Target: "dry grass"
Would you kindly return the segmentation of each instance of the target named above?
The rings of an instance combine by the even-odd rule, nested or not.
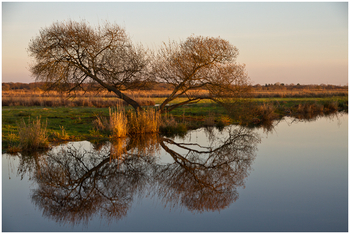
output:
[[[124,110],[118,111],[113,111],[110,107],[109,110],[109,130],[111,131],[113,139],[114,138],[126,137],[128,132],[127,126],[128,122],[128,120],[125,114],[125,112]]]
[[[275,114],[276,108],[274,105],[265,103],[262,105],[260,105],[256,107],[253,111],[256,117],[254,120],[256,125],[257,124],[270,125],[274,119],[275,120],[278,117],[276,113]]]
[[[128,112],[128,120],[129,118],[128,128],[129,134],[140,134],[151,133],[155,133],[159,131],[160,116],[159,112],[156,111],[151,109],[152,110],[146,110],[137,114],[134,112]]]
[[[108,107],[113,107],[117,106],[126,105],[126,104],[123,100],[115,98],[87,97],[72,98],[52,97],[33,97],[29,96],[29,97],[22,96],[16,97],[6,96],[2,98],[2,106],[33,106],[52,107],[59,106],[76,107],[80,106],[93,107],[103,108]],[[136,99],[142,106],[146,106],[155,105],[154,101],[148,99],[144,99],[138,98],[140,99]]]
[[[9,91],[3,91],[2,94],[3,97],[9,97],[13,96],[20,97],[54,97],[67,98],[68,94],[55,91],[50,91],[46,92],[42,91],[24,90],[11,90]],[[165,97],[169,96],[172,92],[172,90],[143,90],[129,91],[125,91],[125,94],[133,98],[142,98],[144,99],[156,97]],[[113,92],[103,91],[96,92],[92,91],[86,92],[80,91],[76,91],[75,97],[80,98],[78,97],[93,98],[97,97],[104,98],[115,98],[116,96]],[[193,90],[189,94],[197,96],[205,96],[210,93],[206,90]]]
[[[311,97],[322,97],[343,96],[347,96],[348,94],[348,90],[341,89],[329,90],[306,89],[299,89],[297,90],[260,90],[262,91],[254,90],[252,93],[252,97],[257,98],[280,98]]]
[[[42,123],[40,117],[35,120],[31,122],[30,117],[27,124],[22,118],[22,121],[18,123],[19,148],[22,150],[26,151],[33,150],[44,149],[48,148],[47,125],[47,122],[43,123]]]
[[[153,110],[146,110],[137,114],[135,112],[131,111],[126,112],[124,108],[118,108],[115,110],[109,108],[109,117],[97,116],[94,122],[94,125],[97,130],[106,131],[110,132],[110,138],[117,138],[126,137],[127,135],[142,134],[151,133],[155,133],[159,132],[160,119],[160,115],[157,111]]]
[[[314,97],[339,96],[343,96],[348,94],[348,89],[343,88],[335,89],[315,89],[309,88],[293,89],[277,88],[271,90],[259,89],[253,87],[252,92],[253,96],[258,98],[263,97]],[[2,97],[36,97],[67,98],[68,94],[55,91],[50,91],[46,92],[42,91],[24,90],[12,90],[8,91],[2,91]],[[168,97],[173,91],[165,88],[164,90],[147,90],[125,91],[125,94],[133,98],[145,98],[164,97]],[[80,91],[76,91],[75,97],[80,98],[97,98],[95,97],[104,98],[114,98],[117,96],[115,94],[107,91],[102,91],[96,92],[92,91],[86,92]],[[206,90],[195,90],[191,91],[190,95],[197,96],[208,96],[210,93]]]
[[[106,91],[98,92],[88,91],[90,92],[77,91],[74,98],[70,97],[65,93],[61,93],[56,91],[42,92],[44,91],[20,90],[2,91],[2,106],[67,106],[72,107],[77,106],[100,107],[100,108],[107,107],[112,107],[126,105],[126,103],[122,100],[117,98],[115,94]],[[278,98],[313,97],[348,96],[348,89],[333,89],[329,90],[323,89],[312,89],[308,88],[300,89],[294,89],[290,90],[281,88],[272,90],[263,90],[255,88],[254,87],[251,94],[253,98]],[[127,91],[125,93],[140,103],[141,106],[151,106],[155,105],[153,98],[162,98],[167,97],[171,94],[172,90],[149,90]],[[206,90],[195,90],[190,93],[191,96],[203,97],[207,97],[210,93]]]
[[[111,136],[111,138],[115,138],[126,137],[128,132],[127,129],[127,123],[128,121],[124,110],[118,110],[119,108],[117,110],[109,108],[109,117],[97,116],[93,124],[97,130],[106,131],[110,132]]]
[[[338,102],[328,102],[324,104],[324,107],[326,111],[333,112],[338,110]]]

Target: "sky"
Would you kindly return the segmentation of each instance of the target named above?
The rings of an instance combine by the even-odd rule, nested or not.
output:
[[[27,83],[35,81],[28,69],[33,60],[29,56],[27,50],[30,40],[37,36],[42,28],[48,27],[53,23],[67,20],[86,21],[94,27],[105,22],[116,23],[125,28],[134,43],[139,44],[154,51],[160,48],[163,42],[184,40],[191,35],[217,37],[227,40],[239,49],[239,55],[236,61],[245,65],[252,84],[273,84],[278,82],[288,84],[325,84],[348,85],[348,2],[342,2],[203,2],[53,2],[2,2],[2,82],[23,82]]]

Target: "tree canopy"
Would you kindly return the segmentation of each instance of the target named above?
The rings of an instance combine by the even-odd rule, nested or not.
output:
[[[55,23],[48,27],[40,30],[39,35],[30,41],[28,52],[34,58],[34,62],[30,69],[37,81],[51,82],[53,88],[59,88],[71,92],[84,83],[89,83],[115,93],[117,97],[134,107],[136,111],[142,109],[137,101],[126,95],[123,91],[139,89],[153,82],[165,83],[172,86],[172,92],[159,107],[161,112],[169,111],[182,105],[199,101],[201,99],[211,99],[220,103],[222,98],[233,97],[238,97],[249,90],[249,79],[245,69],[245,65],[237,64],[238,49],[230,44],[227,40],[212,37],[192,36],[179,43],[173,42],[163,45],[158,52],[151,56],[140,46],[133,45],[125,30],[117,25],[108,23],[94,28],[85,22],[68,21]],[[202,96],[195,94],[200,89],[207,89],[210,95]],[[173,100],[184,96],[188,98],[177,104],[169,105]]]
[[[138,89],[147,83],[145,77],[142,73],[148,62],[145,51],[141,47],[137,47],[132,44],[124,29],[115,24],[106,23],[102,26],[94,28],[84,22],[67,21],[69,22],[54,23],[49,27],[40,30],[40,34],[30,41],[28,51],[35,61],[30,70],[37,81],[53,82],[53,88],[63,88],[70,87],[66,84],[74,84],[74,87],[66,91],[72,91],[83,83],[97,83],[103,88],[113,92],[118,96],[136,109],[141,108],[137,102],[126,95],[121,91],[131,89]]]
[[[168,107],[168,111],[182,105],[195,102],[201,99],[211,99],[219,102],[219,98],[236,96],[243,91],[246,91],[249,84],[249,80],[244,66],[235,62],[238,53],[238,49],[230,44],[228,41],[220,38],[196,36],[189,36],[186,40],[179,43],[173,42],[164,45],[162,49],[157,54],[152,67],[153,76],[160,82],[164,82],[173,85],[173,92],[169,96],[160,106],[160,110],[164,111],[166,105],[175,99],[181,96],[186,96],[187,100]],[[195,94],[197,89],[205,89],[209,90],[209,96],[200,96]]]

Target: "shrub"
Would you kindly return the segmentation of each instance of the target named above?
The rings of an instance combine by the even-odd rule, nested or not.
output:
[[[275,112],[276,108],[273,105],[264,103],[264,104],[257,107],[255,111],[256,111],[256,114],[261,121],[262,122],[270,122],[274,120],[277,116]]]
[[[23,118],[22,121],[18,123],[19,141],[19,146],[21,150],[29,151],[30,150],[46,149],[50,145],[48,144],[47,131],[47,122],[45,123],[41,123],[41,118],[37,117],[37,119],[32,122],[31,122],[29,117],[28,123],[26,123]]]

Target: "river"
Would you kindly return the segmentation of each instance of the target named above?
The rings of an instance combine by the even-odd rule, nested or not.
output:
[[[338,114],[337,116],[317,118],[313,121],[300,121],[288,118],[275,123],[273,129],[251,129],[235,126],[229,126],[220,131],[216,129],[206,128],[191,131],[184,137],[169,138],[152,135],[145,137],[101,143],[81,142],[73,142],[53,147],[48,152],[29,155],[2,155],[2,231],[43,231],[47,232],[74,231],[214,231],[248,231],[252,232],[263,231],[332,231],[348,232],[348,114]]]

